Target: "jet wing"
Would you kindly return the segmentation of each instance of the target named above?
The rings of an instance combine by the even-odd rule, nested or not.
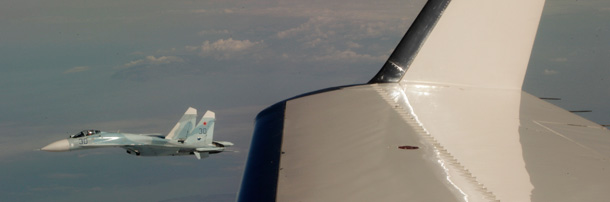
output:
[[[258,114],[245,172],[239,194],[239,201],[524,201],[601,201],[610,197],[607,189],[610,185],[610,132],[601,126],[521,91],[522,84],[543,4],[541,0],[488,1],[482,0],[431,0],[426,5],[396,49],[379,73],[367,84],[329,88],[288,99],[271,106]]]

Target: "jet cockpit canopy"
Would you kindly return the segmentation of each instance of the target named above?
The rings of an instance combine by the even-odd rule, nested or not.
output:
[[[98,134],[102,131],[99,130],[84,130],[74,135],[71,135],[70,138],[76,138]]]

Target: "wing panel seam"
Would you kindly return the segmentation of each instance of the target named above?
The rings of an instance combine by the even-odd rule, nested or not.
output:
[[[427,141],[428,144],[432,146],[439,160],[438,162],[447,175],[447,179],[451,185],[459,191],[464,197],[465,201],[468,201],[468,194],[454,182],[449,178],[462,176],[475,190],[480,192],[485,200],[494,201],[498,201],[498,200],[494,193],[486,188],[485,185],[478,181],[476,177],[463,165],[446,149],[436,140],[418,119],[412,108],[409,105],[407,97],[404,96],[408,108],[402,107],[396,99],[392,98],[392,93],[379,86],[382,85],[391,86],[396,86],[396,84],[371,84],[372,88],[376,90],[379,95],[400,115],[406,124],[413,128],[423,141]],[[451,175],[450,171],[454,171],[460,176]]]

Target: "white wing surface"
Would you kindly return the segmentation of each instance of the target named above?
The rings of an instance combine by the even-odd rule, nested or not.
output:
[[[486,0],[431,0],[426,5],[396,49],[379,73],[367,84],[330,88],[306,94],[280,102],[264,110],[257,116],[253,139],[239,195],[239,201],[601,201],[610,197],[610,132],[601,126],[521,91],[524,76],[544,1],[536,0],[491,1]]]

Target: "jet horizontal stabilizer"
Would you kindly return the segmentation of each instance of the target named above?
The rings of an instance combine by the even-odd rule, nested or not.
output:
[[[233,143],[225,141],[213,141],[213,143],[215,146],[226,147],[230,147],[234,145]]]
[[[225,150],[221,147],[203,147],[201,148],[196,148],[195,151],[200,152],[215,152]]]

